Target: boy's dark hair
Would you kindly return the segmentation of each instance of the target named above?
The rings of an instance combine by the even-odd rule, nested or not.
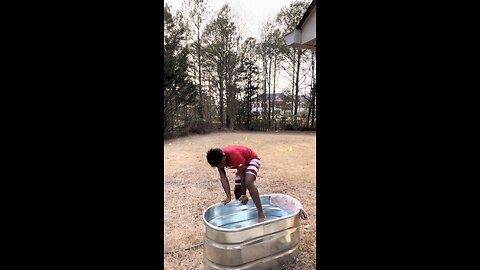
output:
[[[207,153],[207,160],[209,164],[213,167],[215,167],[219,165],[223,157],[223,152],[221,149],[217,148],[211,148]]]

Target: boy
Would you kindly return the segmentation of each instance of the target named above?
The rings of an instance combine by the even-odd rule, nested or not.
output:
[[[207,162],[213,167],[217,167],[220,175],[221,183],[228,198],[222,201],[224,205],[231,201],[231,193],[230,188],[224,167],[231,169],[237,169],[235,180],[235,188],[234,190],[235,198],[240,200],[242,204],[246,204],[248,202],[248,198],[246,195],[246,189],[248,189],[257,209],[259,222],[265,221],[266,217],[263,212],[258,191],[254,183],[258,171],[261,163],[256,153],[247,147],[238,145],[233,145],[220,148],[216,148],[210,149],[207,153]]]

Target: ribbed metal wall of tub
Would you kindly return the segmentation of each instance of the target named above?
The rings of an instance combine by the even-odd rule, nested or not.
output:
[[[263,258],[243,265],[230,267],[216,264],[210,261],[206,258],[204,258],[203,263],[205,270],[277,270],[284,269],[289,266],[295,264],[297,259],[299,255],[298,245],[286,251]]]
[[[240,265],[271,256],[271,255],[280,253],[293,247],[297,246],[300,241],[300,231],[298,227],[294,227],[282,231],[249,240],[242,243],[232,244],[222,244],[214,242],[205,237],[204,240],[204,245],[205,257],[210,261],[219,265],[228,266],[236,266]]]
[[[269,204],[271,196],[261,196],[262,206],[267,217],[268,222],[257,223],[256,209],[252,202],[246,205],[232,203],[229,207],[218,205],[212,206],[204,212],[204,261],[205,269],[280,269],[286,265],[294,263],[298,253],[297,249],[300,241],[300,219],[299,212],[290,213]]]

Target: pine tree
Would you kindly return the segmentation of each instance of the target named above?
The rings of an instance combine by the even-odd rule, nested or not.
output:
[[[194,103],[196,95],[195,87],[188,74],[189,63],[188,58],[189,51],[185,44],[186,36],[186,28],[182,21],[182,17],[179,12],[175,17],[171,14],[169,5],[164,7],[164,132],[171,132],[175,127],[175,122],[179,111],[187,108],[188,105]]]

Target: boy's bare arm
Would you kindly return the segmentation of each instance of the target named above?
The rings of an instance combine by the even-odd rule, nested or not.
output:
[[[228,203],[231,199],[231,193],[230,188],[226,174],[226,173],[224,168],[218,168],[219,173],[220,175],[220,179],[222,186],[223,187],[226,194],[227,198],[228,199],[224,200],[224,204]]]

